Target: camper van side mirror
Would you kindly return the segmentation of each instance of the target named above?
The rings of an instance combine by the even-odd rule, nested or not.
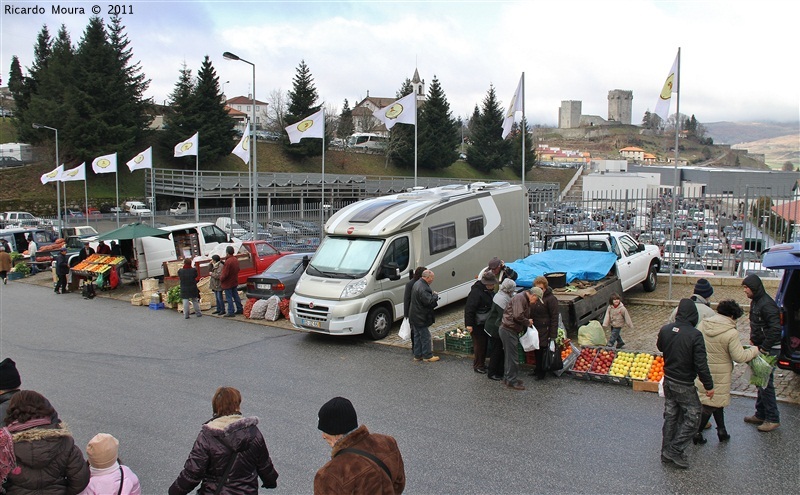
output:
[[[382,278],[387,278],[392,281],[399,280],[401,277],[400,269],[396,262],[389,262],[389,263],[382,265]]]

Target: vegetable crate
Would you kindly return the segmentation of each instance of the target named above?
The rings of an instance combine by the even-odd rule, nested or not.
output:
[[[572,377],[576,379],[587,380],[590,378],[589,371],[594,363],[597,353],[602,347],[590,346],[582,346],[578,352],[579,355],[576,361],[581,358],[588,359],[589,365],[584,368],[580,368],[576,369],[577,362],[573,364],[572,368],[568,371]],[[592,352],[595,354],[588,356],[586,355],[587,352]]]
[[[445,347],[448,352],[452,352],[464,354],[473,354],[473,344],[471,336],[461,337],[461,338],[452,336],[452,332],[445,333]]]

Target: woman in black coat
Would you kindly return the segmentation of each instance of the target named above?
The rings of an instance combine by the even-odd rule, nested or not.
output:
[[[557,339],[559,316],[558,301],[549,285],[547,278],[543,276],[538,276],[534,281],[534,286],[541,288],[543,292],[543,298],[530,306],[530,316],[539,334],[539,342],[540,346],[538,350],[534,351],[536,359],[536,365],[533,373],[538,380],[544,379],[549,370],[545,369],[542,365],[545,353],[548,349],[550,341]]]
[[[183,304],[183,312],[186,319],[189,319],[189,301],[191,300],[195,310],[197,317],[202,317],[199,301],[199,291],[197,281],[199,277],[196,268],[192,267],[191,258],[185,258],[183,268],[178,270],[178,275],[180,283],[180,293]]]
[[[466,300],[464,313],[465,327],[472,337],[474,351],[473,370],[477,373],[486,374],[487,370],[485,365],[488,341],[488,336],[484,330],[486,321],[492,308],[494,292],[494,288],[497,283],[497,279],[491,271],[486,271],[480,280],[474,283]]]
[[[406,284],[405,288],[404,297],[404,317],[407,318],[409,317],[411,302],[411,297],[412,289],[416,281],[420,279],[423,273],[427,268],[423,266],[416,268],[410,281]],[[410,337],[412,346],[411,346],[413,354],[413,330]]]
[[[230,387],[219,387],[212,400],[212,406],[214,417],[203,425],[181,473],[168,490],[168,495],[185,495],[192,492],[199,483],[198,495],[208,495],[217,493],[218,485],[222,485],[218,492],[221,495],[234,495],[257,494],[259,489],[259,477],[264,488],[276,488],[278,475],[273,465],[264,439],[258,427],[258,417],[243,417],[240,411],[241,395],[237,389]]]

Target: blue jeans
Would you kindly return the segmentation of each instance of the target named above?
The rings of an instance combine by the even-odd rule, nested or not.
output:
[[[662,453],[669,452],[673,454],[682,455],[698,429],[701,413],[701,405],[698,395],[698,391],[694,384],[688,385],[678,383],[665,378],[663,384],[665,397],[664,416],[664,421],[662,429]]]
[[[235,314],[235,312],[243,312],[243,307],[236,287],[228,289],[224,289],[225,297],[228,303],[228,314]]]
[[[773,371],[765,388],[757,388],[756,412],[755,416],[767,422],[778,423],[780,422],[779,412],[774,385],[774,371]]]
[[[621,331],[621,327],[612,327],[611,330],[610,338],[607,345],[610,347],[612,347],[618,342],[620,346],[625,345],[620,335]]]
[[[415,358],[420,359],[427,359],[433,356],[432,350],[431,337],[429,327],[425,326],[421,327],[411,324],[413,339],[413,353]]]
[[[215,296],[216,300],[216,310],[218,314],[222,314],[225,313],[225,305],[223,295],[223,291],[219,290],[220,291],[214,291]]]

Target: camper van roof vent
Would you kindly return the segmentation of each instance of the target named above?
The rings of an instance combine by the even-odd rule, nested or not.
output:
[[[392,199],[377,199],[362,207],[350,220],[351,223],[369,223],[385,211],[397,205],[405,202],[404,200]]]
[[[442,186],[439,188],[443,191],[445,191],[464,190],[468,188],[466,185],[460,184],[453,184],[449,185]]]

